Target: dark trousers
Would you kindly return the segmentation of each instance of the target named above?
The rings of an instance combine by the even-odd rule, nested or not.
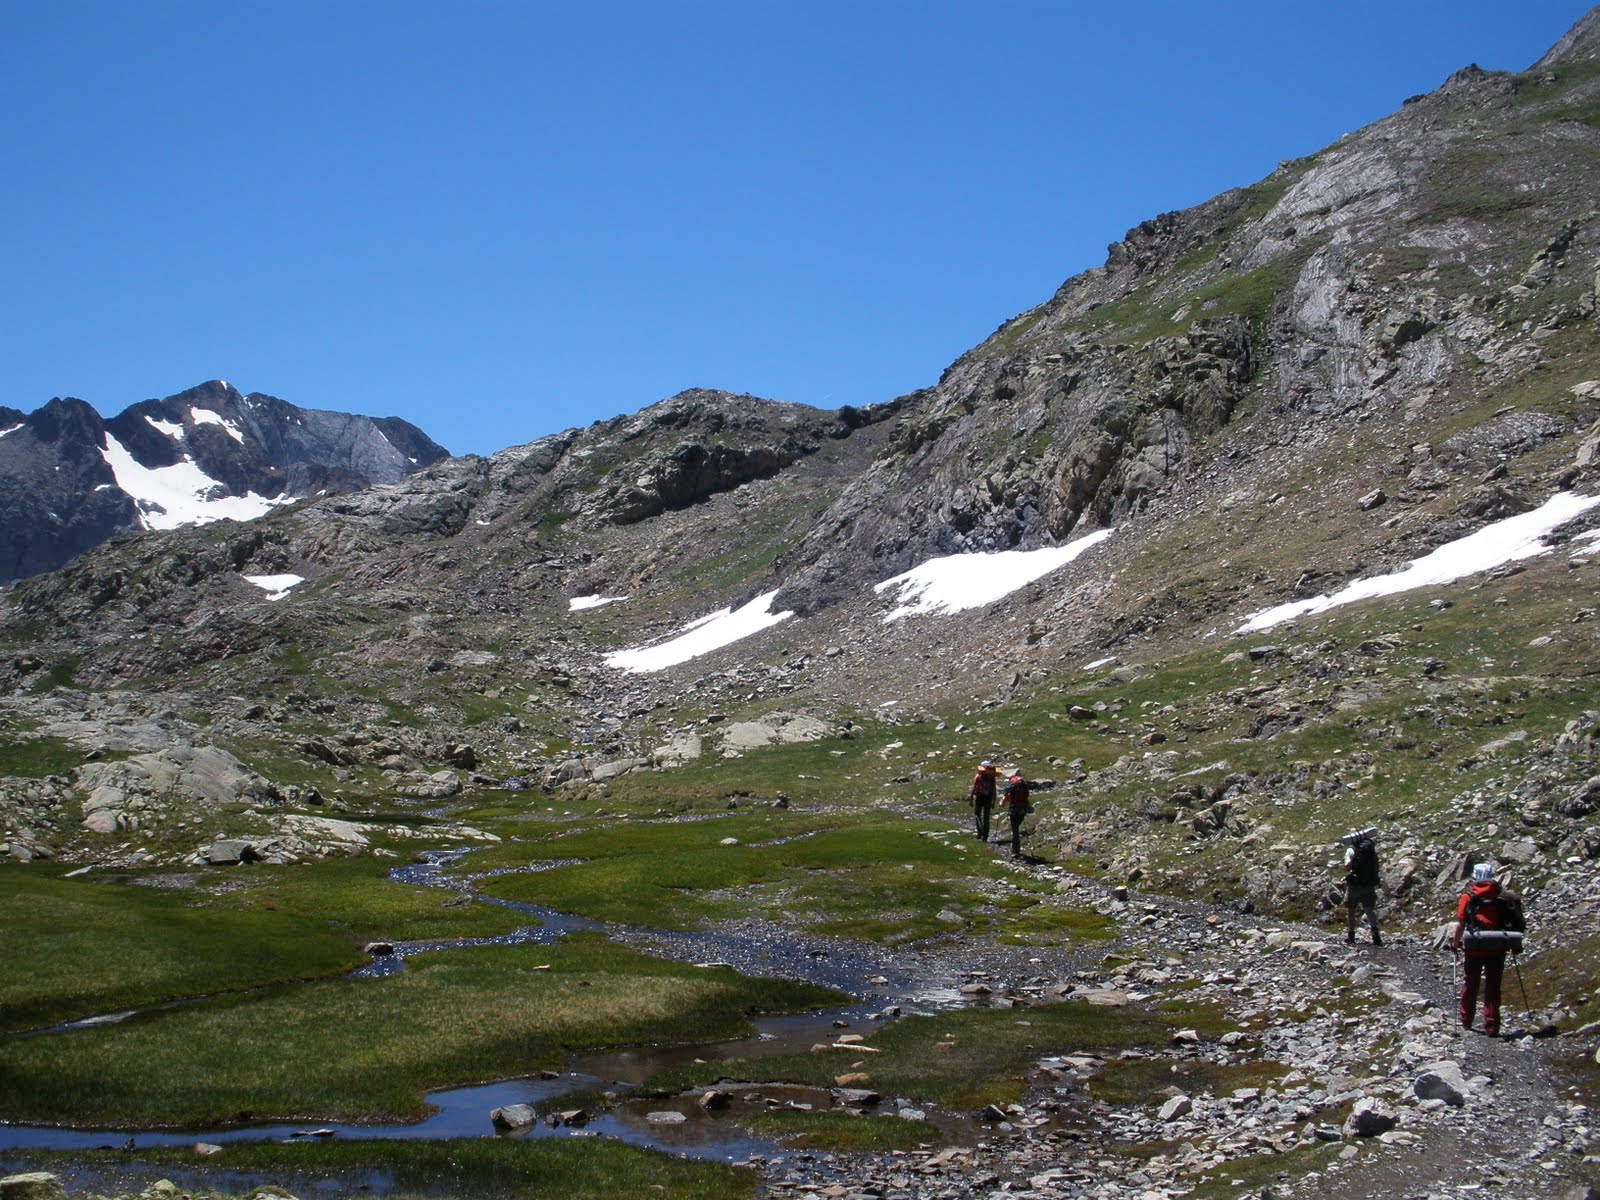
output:
[[[1464,961],[1464,978],[1459,999],[1459,1017],[1463,1026],[1471,1027],[1482,981],[1484,1030],[1490,1034],[1498,1034],[1500,1023],[1500,1009],[1504,956],[1478,956],[1466,955]]]
[[[977,836],[980,840],[986,841],[989,833],[992,808],[992,802],[981,800],[974,800],[974,825]]]
[[[1020,857],[1020,840],[1021,826],[1026,814],[1012,807],[1008,813],[1010,822],[1012,850],[1012,857]]]

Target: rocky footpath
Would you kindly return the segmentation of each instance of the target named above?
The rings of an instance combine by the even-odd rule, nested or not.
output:
[[[1026,863],[1014,868],[1044,878],[1116,919],[1120,935],[1098,967],[1015,978],[995,988],[1020,1014],[1036,1003],[1158,1004],[1167,999],[1221,1014],[1222,1034],[1180,1028],[1155,1064],[1173,1082],[1128,1105],[1099,1097],[1095,1081],[1152,1061],[1144,1052],[1109,1059],[1068,1053],[1040,1059],[1022,1104],[979,1114],[989,1125],[976,1144],[872,1155],[790,1153],[764,1163],[768,1196],[872,1200],[963,1200],[1003,1196],[1042,1200],[1169,1200],[1211,1183],[1259,1200],[1353,1200],[1380,1195],[1438,1200],[1487,1189],[1528,1200],[1588,1198],[1600,1176],[1600,1139],[1584,1096],[1567,1086],[1561,1063],[1598,1054],[1600,1027],[1553,1031],[1549,1013],[1520,1012],[1509,971],[1507,1036],[1497,1041],[1461,1029],[1455,1018],[1451,961],[1424,936],[1389,936],[1383,947],[1349,946],[1328,931],[1250,918],[1197,905],[1110,893],[1050,866]],[[1600,902],[1600,884],[1586,898]]]

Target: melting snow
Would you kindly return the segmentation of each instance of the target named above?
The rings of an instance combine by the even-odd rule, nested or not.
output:
[[[147,468],[140,464],[113,435],[108,433],[102,455],[112,471],[119,488],[135,500],[142,528],[165,530],[191,524],[206,524],[220,519],[249,520],[263,515],[277,505],[288,502],[288,497],[270,499],[248,492],[243,498],[223,495],[223,485],[205,475],[190,458],[167,467]]]
[[[1113,531],[1105,528],[1060,546],[1030,551],[1012,551],[955,555],[932,559],[907,572],[875,585],[878,593],[898,585],[899,606],[884,618],[885,624],[909,615],[953,613],[987,605],[1075,560],[1079,555],[1110,537]]]
[[[214,411],[200,408],[192,408],[191,413],[191,418],[197,424],[214,424],[220,426],[239,444],[244,444],[245,438],[242,432],[232,423]]]
[[[158,432],[175,440],[184,440],[186,433],[183,424],[160,420],[146,414],[145,421]]]
[[[1586,557],[1600,551],[1600,528],[1579,534],[1574,538],[1575,542],[1584,543],[1573,548],[1572,555],[1580,557]]]
[[[689,624],[676,637],[656,645],[618,651],[604,656],[608,665],[633,673],[650,673],[681,663],[723,647],[787,619],[794,614],[790,611],[773,614],[769,610],[777,591],[762,594],[738,609],[725,608]]]
[[[20,423],[16,425],[0,431],[0,437],[4,437],[16,432],[24,428],[24,423]]]
[[[1390,595],[1427,586],[1447,583],[1512,561],[1547,554],[1551,548],[1543,539],[1554,529],[1600,503],[1600,496],[1585,496],[1567,492],[1557,494],[1536,510],[1493,523],[1470,535],[1444,545],[1390,573],[1353,582],[1334,594],[1279,605],[1253,614],[1235,632],[1241,634],[1262,631],[1301,616],[1370,598]]]
[[[277,601],[287,596],[292,588],[305,581],[303,577],[293,574],[282,574],[278,575],[246,575],[241,577],[267,593],[265,598],[269,601]]]
[[[598,595],[590,595],[569,599],[569,611],[579,611],[594,608],[613,603],[625,601],[628,597],[624,596],[606,597]]]

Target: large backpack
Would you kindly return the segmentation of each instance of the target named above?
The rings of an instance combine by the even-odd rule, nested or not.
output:
[[[1017,811],[1026,814],[1032,811],[1032,807],[1029,802],[1030,794],[1029,785],[1023,780],[1019,779],[1009,783],[1004,792],[1006,802]]]
[[[1468,936],[1475,932],[1524,932],[1526,927],[1525,916],[1520,897],[1503,891],[1493,897],[1470,897],[1463,916],[1463,932]]]
[[[1351,863],[1347,874],[1350,882],[1364,886],[1375,886],[1381,881],[1375,844],[1369,839],[1363,838],[1354,845]]]

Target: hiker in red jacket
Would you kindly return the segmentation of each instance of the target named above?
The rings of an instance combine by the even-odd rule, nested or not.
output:
[[[1493,864],[1480,862],[1473,869],[1471,885],[1460,895],[1449,943],[1453,950],[1464,950],[1464,978],[1459,997],[1458,1015],[1463,1028],[1471,1028],[1481,983],[1483,994],[1484,1032],[1491,1037],[1499,1036],[1501,987],[1505,957],[1512,943],[1494,935],[1522,931],[1525,925],[1520,897],[1503,890],[1494,877]]]
[[[1010,776],[1003,794],[1003,801],[1006,806],[1011,828],[1012,858],[1020,857],[1020,848],[1021,826],[1024,819],[1032,811],[1029,786],[1018,769]]]

